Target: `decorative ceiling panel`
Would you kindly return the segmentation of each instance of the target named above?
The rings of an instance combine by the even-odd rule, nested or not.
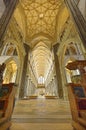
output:
[[[50,36],[53,37],[55,36],[55,31],[56,21],[56,17],[58,13],[59,8],[61,5],[63,1],[64,0],[20,0],[22,6],[23,6],[25,14],[27,19],[26,18],[27,22],[27,32],[28,38],[30,38],[35,35],[42,33]]]

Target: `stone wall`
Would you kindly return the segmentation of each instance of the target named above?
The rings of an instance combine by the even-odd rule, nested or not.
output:
[[[86,0],[80,0],[78,4],[78,6],[82,14],[86,21]]]

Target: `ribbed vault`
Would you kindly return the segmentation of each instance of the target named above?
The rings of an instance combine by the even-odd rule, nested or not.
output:
[[[52,55],[51,51],[46,45],[44,42],[41,41],[33,48],[32,53],[33,62],[35,69],[34,68],[37,78],[39,78],[41,76],[45,78],[47,73],[48,73],[50,67],[52,63]]]
[[[14,13],[14,17],[17,23],[20,28],[24,38],[24,42],[30,46],[32,51],[31,52],[31,64],[34,72],[37,78],[41,77],[42,75],[45,79],[48,74],[52,65],[53,59],[52,48],[53,44],[57,43],[57,41],[59,41],[61,34],[64,29],[65,26],[64,26],[67,20],[69,14],[68,13],[67,9],[66,9],[64,4],[64,0],[19,0],[19,3]]]
[[[62,4],[63,0],[20,0],[20,1],[25,13],[26,18],[27,17],[26,21],[27,19],[27,32],[28,38],[30,38],[35,35],[38,34],[39,36],[41,32],[42,36],[44,34],[47,36],[49,36],[53,38],[54,36],[55,38],[55,33],[56,17],[58,13],[59,9]]]

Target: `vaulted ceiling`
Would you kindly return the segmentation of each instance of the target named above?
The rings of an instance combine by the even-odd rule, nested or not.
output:
[[[56,23],[56,17],[59,11],[59,9],[62,4],[63,0],[29,0],[31,1],[27,0],[20,0],[22,6],[24,10],[24,12],[27,18],[26,20],[27,24],[27,32],[28,38],[34,37],[36,35],[45,35],[46,37],[48,36],[52,38],[55,37],[56,29],[55,27]]]
[[[33,61],[34,61],[35,69],[37,77],[44,76],[42,77],[46,77],[46,75],[48,72],[50,68],[53,63],[53,57],[52,53],[49,49],[48,47],[44,42],[40,41],[34,48],[32,51]]]
[[[57,43],[58,40],[64,28],[65,22],[67,21],[69,14],[65,6],[64,1],[65,0],[19,0],[19,3],[14,13],[14,18],[15,16],[16,21],[20,28],[23,35],[24,42],[29,45],[32,49],[32,54],[33,58],[30,60],[33,60],[33,66],[35,66],[34,70],[37,77],[37,78],[41,76],[46,77],[50,69],[50,67],[53,63],[53,59],[52,48],[53,44]]]

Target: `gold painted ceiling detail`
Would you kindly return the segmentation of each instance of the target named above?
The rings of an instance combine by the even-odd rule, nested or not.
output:
[[[56,19],[57,13],[58,15],[59,8],[61,5],[63,0],[20,0],[22,6],[23,6],[25,14],[27,19],[26,18],[27,22],[27,33],[29,38],[30,38],[35,35],[42,34],[49,35],[50,37],[54,37],[55,35]]]

